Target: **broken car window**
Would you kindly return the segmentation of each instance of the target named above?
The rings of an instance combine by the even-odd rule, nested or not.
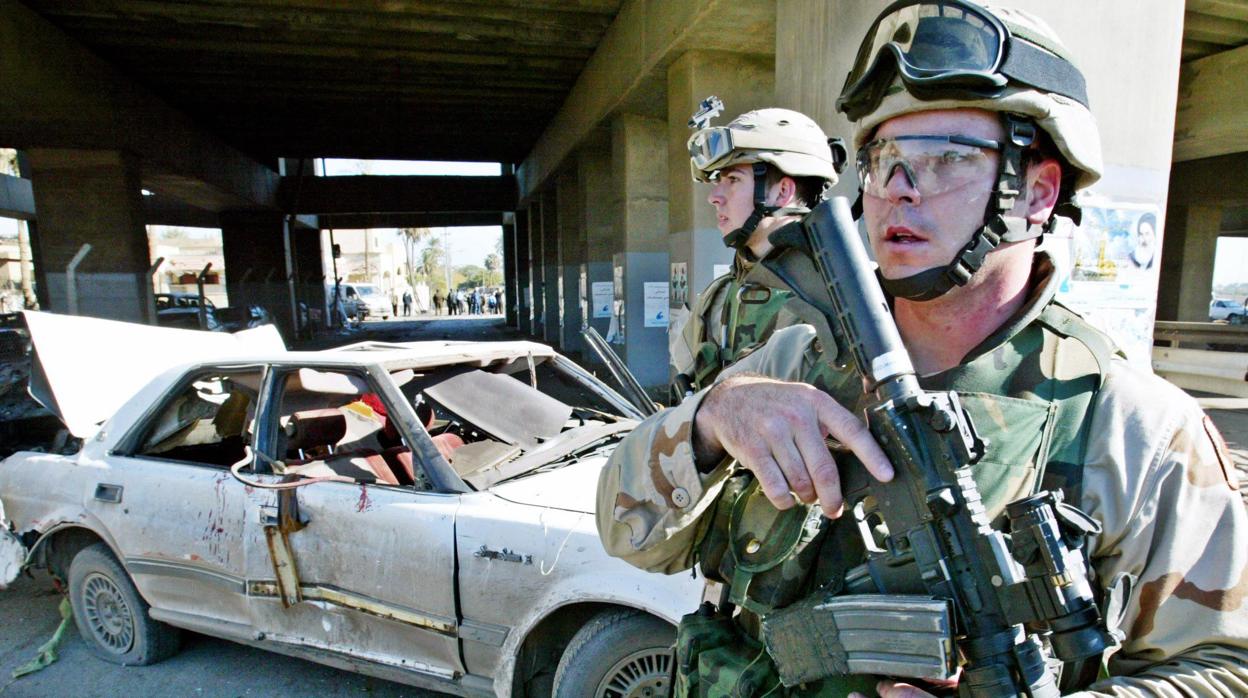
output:
[[[166,404],[143,429],[144,435],[134,455],[227,467],[244,457],[244,448],[250,437],[260,376],[259,370],[227,374],[207,374],[197,377]]]
[[[429,488],[426,479],[416,466],[411,449],[389,418],[389,409],[379,394],[372,391],[365,377],[353,373],[303,368],[285,375],[277,416],[278,433],[275,459],[285,464],[285,473],[305,477],[340,476],[359,483]]]

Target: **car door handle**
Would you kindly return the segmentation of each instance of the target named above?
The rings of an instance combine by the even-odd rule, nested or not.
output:
[[[262,526],[277,526],[279,522],[278,506],[261,505],[257,510],[257,521]]]
[[[103,502],[116,504],[122,502],[123,486],[104,483],[98,483],[94,493],[94,499]]]

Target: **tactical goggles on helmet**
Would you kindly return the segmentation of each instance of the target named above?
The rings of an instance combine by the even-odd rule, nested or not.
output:
[[[736,163],[731,162],[731,156],[735,153],[751,150],[773,152],[784,152],[807,153],[810,149],[810,143],[806,141],[722,126],[702,129],[693,134],[687,142],[692,168],[697,178],[707,182],[714,171]],[[741,163],[752,160],[741,159]]]
[[[920,99],[986,99],[1000,96],[1010,82],[1065,96],[1087,106],[1086,86],[1082,74],[1070,62],[1026,38],[1017,36],[991,12],[965,0],[900,0],[885,8],[867,33],[837,101],[837,109],[856,122],[877,108],[898,76],[908,92]]]
[[[886,199],[888,184],[894,176],[905,176],[920,196],[934,196],[979,182],[990,188],[996,169],[997,161],[990,156],[990,151],[1001,151],[1001,144],[996,141],[960,135],[907,135],[874,140],[861,147],[857,154],[857,167],[864,194]]]

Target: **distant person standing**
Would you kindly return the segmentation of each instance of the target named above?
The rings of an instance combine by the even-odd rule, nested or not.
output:
[[[434,307],[434,315],[441,315],[442,298],[439,291],[435,290],[432,298],[432,302]]]
[[[392,317],[398,317],[398,306],[399,300],[397,287],[391,290],[390,298],[392,306]]]
[[[503,293],[501,289],[497,289],[494,293],[494,306],[496,310],[499,314],[503,313],[504,309],[503,304]]]
[[[413,299],[410,289],[405,289],[402,296],[403,310],[403,316],[411,316],[412,303]]]

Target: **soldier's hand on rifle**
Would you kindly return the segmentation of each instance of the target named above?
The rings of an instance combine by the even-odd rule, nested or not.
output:
[[[848,447],[862,462],[873,476],[882,481],[892,480],[893,468],[863,422],[825,393],[807,384],[781,381],[754,375],[737,375],[719,382],[705,397],[696,414],[694,441],[700,462],[720,459],[725,452],[753,472],[766,496],[779,510],[794,506],[794,497],[805,503],[818,502],[828,518],[840,517],[843,509],[843,500],[836,462],[824,440],[829,435]]]

